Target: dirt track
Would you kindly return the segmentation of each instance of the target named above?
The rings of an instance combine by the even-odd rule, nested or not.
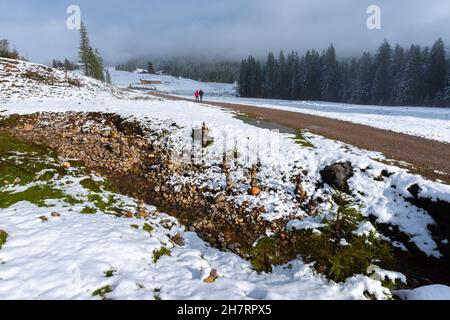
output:
[[[229,103],[204,101],[203,103],[244,113],[251,117],[262,117],[265,121],[274,122],[295,129],[305,129],[313,133],[332,139],[344,142],[363,149],[382,152],[387,158],[408,163],[413,166],[410,170],[430,179],[439,179],[450,185],[450,144],[440,142],[409,135],[333,119],[294,112],[272,109]],[[152,95],[173,100],[193,101],[193,100],[157,93],[152,93]]]

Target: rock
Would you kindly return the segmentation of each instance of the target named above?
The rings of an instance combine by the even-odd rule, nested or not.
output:
[[[148,210],[144,209],[140,209],[138,213],[139,218],[143,219],[147,219],[149,215],[149,214]]]
[[[29,132],[34,130],[34,126],[31,124],[25,124],[22,129],[23,132]]]
[[[349,187],[347,182],[354,174],[353,168],[350,162],[343,163],[337,163],[332,165],[325,168],[320,172],[323,182],[333,187],[345,192],[349,192]]]
[[[112,132],[111,130],[110,138],[113,139],[117,139],[119,136],[118,132],[114,130]]]
[[[225,195],[223,193],[219,193],[215,195],[213,199],[213,203],[216,204],[217,204],[221,203],[225,201]]]
[[[185,244],[185,242],[183,238],[180,233],[178,233],[172,238],[171,239],[172,241],[179,246],[184,246]]]
[[[249,195],[256,196],[257,196],[261,193],[261,189],[257,188],[259,187],[253,186],[252,187],[248,189],[248,191]]]
[[[133,218],[134,217],[134,213],[130,211],[126,211],[125,213],[125,217],[128,218]]]
[[[42,222],[47,222],[48,220],[49,219],[45,216],[40,216],[39,219],[41,219]]]
[[[53,217],[59,217],[62,215],[60,213],[56,212],[52,212],[51,215]]]
[[[70,169],[71,167],[71,166],[70,162],[65,162],[64,161],[63,166],[65,169]]]

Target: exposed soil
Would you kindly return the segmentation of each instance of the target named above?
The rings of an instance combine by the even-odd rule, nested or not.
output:
[[[244,113],[251,117],[262,118],[266,121],[278,123],[296,129],[305,129],[311,132],[331,139],[340,141],[363,149],[381,152],[388,158],[405,162],[413,166],[407,169],[433,180],[441,180],[446,183],[450,184],[450,143],[444,143],[410,135],[384,130],[334,119],[287,111],[229,103],[205,101],[202,103]],[[158,93],[150,93],[155,96],[173,100],[195,101],[189,99]]]

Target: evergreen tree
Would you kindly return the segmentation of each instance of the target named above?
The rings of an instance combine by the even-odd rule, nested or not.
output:
[[[154,74],[156,73],[152,62],[150,62],[148,63],[147,72],[150,74]]]
[[[268,97],[272,97],[276,94],[275,89],[277,70],[277,66],[274,55],[273,53],[269,53],[264,71],[264,75],[262,91],[263,96]]]
[[[431,100],[435,98],[437,93],[445,87],[447,83],[448,69],[447,59],[445,49],[445,45],[440,37],[433,46],[429,55],[428,60],[427,76],[428,84],[428,90],[427,94]]]
[[[390,72],[392,80],[392,84],[391,101],[388,103],[395,104],[396,102],[396,98],[398,95],[399,88],[403,73],[406,63],[406,57],[405,50],[397,44],[393,52],[392,62],[390,66]]]
[[[366,104],[370,103],[371,99],[371,87],[373,78],[372,57],[370,53],[364,53],[359,63],[358,71],[358,75],[356,80],[352,89],[352,95],[351,102],[361,104]]]
[[[376,71],[373,79],[371,92],[372,98],[372,102],[376,104],[386,104],[391,101],[392,87],[391,62],[392,64],[392,49],[386,38],[378,50],[375,59],[375,63],[374,67]]]
[[[339,74],[338,63],[333,45],[331,45],[327,50],[322,59],[321,88],[321,98],[326,101],[331,101],[333,102],[338,100],[338,93],[339,91],[338,86]]]
[[[93,50],[90,44],[86,28],[83,22],[81,23],[80,34],[79,62],[83,64],[84,70],[85,75],[101,81],[105,80],[103,69],[103,62],[101,57],[97,49]]]
[[[284,97],[284,93],[289,84],[286,73],[287,69],[286,59],[283,51],[280,51],[277,66],[276,82],[275,89],[275,97],[278,98],[282,98]]]
[[[423,103],[424,99],[424,69],[422,53],[420,46],[412,45],[408,52],[407,57],[407,62],[399,86],[397,98],[397,103],[404,105],[419,105]]]
[[[112,81],[109,70],[107,69],[105,69],[105,82],[109,84],[112,84]]]

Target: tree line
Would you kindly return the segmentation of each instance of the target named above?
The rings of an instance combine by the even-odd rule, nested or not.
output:
[[[201,81],[209,82],[232,83],[238,80],[240,64],[236,61],[203,58],[197,57],[175,57],[164,59],[154,59],[152,62],[144,59],[132,59],[116,66],[116,70],[132,72],[136,71],[138,68],[146,70],[151,74],[155,73],[155,66],[157,66],[158,70],[164,70],[168,74],[177,77],[181,77]]]
[[[56,59],[53,59],[52,66],[54,68],[62,68],[66,70],[71,71],[76,70],[78,67],[76,63],[73,63],[71,62],[67,59],[64,60],[64,62],[60,61]]]
[[[402,48],[399,44],[393,47],[385,40],[374,55],[366,51],[360,58],[344,59],[338,60],[335,49],[333,45],[321,53],[315,50],[309,50],[302,56],[293,51],[286,55],[281,51],[277,59],[272,52],[268,54],[267,60],[263,63],[251,56],[241,62],[239,78],[239,94],[243,97],[253,97],[300,100],[317,100],[361,104],[390,105],[410,105],[414,106],[427,105],[450,106],[450,94],[449,61],[447,57],[444,42],[439,38],[431,48],[414,45],[407,49]]]

